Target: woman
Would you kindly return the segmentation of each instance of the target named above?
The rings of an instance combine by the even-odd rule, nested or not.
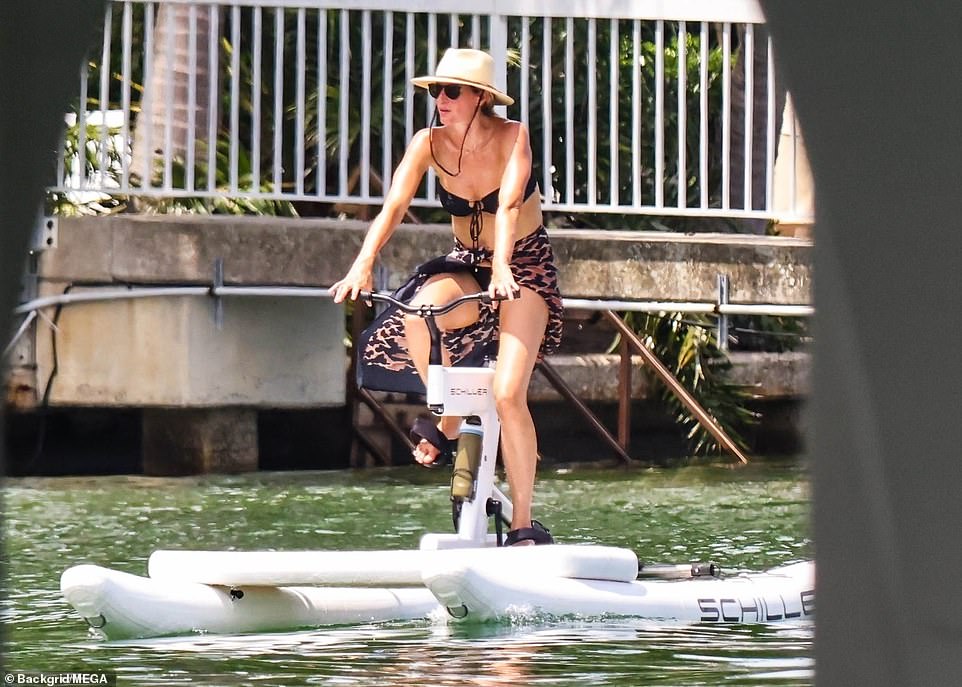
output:
[[[501,448],[513,506],[511,529],[504,543],[552,543],[551,535],[530,516],[537,457],[537,438],[527,403],[527,391],[533,368],[541,355],[554,351],[561,341],[562,309],[553,256],[543,224],[538,188],[533,176],[528,132],[523,124],[500,117],[493,109],[496,104],[511,105],[514,100],[494,86],[494,62],[489,54],[471,49],[448,49],[431,76],[415,78],[412,83],[427,90],[436,101],[435,125],[416,133],[395,172],[383,208],[371,224],[360,251],[347,275],[330,288],[335,302],[356,298],[361,290],[371,289],[374,260],[401,220],[428,168],[438,176],[440,204],[451,214],[456,248],[448,255],[421,265],[415,275],[398,292],[415,303],[445,303],[464,294],[486,290],[493,297],[506,298],[495,306],[464,304],[437,320],[445,345],[446,365],[479,359],[489,341],[498,341],[493,391],[502,429]],[[361,365],[386,374],[415,373],[426,381],[429,336],[423,319],[388,310],[375,322],[360,349]],[[438,426],[422,421],[411,432],[419,440],[414,452],[416,461],[429,467],[451,459],[461,420],[457,417],[443,417]]]

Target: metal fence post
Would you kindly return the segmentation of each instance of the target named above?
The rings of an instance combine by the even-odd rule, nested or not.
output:
[[[499,14],[491,14],[489,24],[489,50],[497,69],[495,76],[496,84],[502,91],[507,92],[507,16]],[[502,116],[506,113],[506,107],[497,105],[497,109]]]

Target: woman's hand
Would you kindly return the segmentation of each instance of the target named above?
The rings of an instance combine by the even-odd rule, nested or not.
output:
[[[492,299],[503,298],[508,300],[512,300],[520,296],[520,288],[516,282],[508,264],[504,263],[492,263],[492,268],[491,280],[488,289],[488,294]]]
[[[347,296],[352,300],[356,300],[361,290],[371,290],[373,284],[372,269],[369,267],[355,263],[344,278],[332,285],[328,291],[333,295],[334,303],[341,303]]]

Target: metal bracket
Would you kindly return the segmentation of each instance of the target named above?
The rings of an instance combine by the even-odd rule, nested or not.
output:
[[[40,216],[34,228],[31,245],[31,250],[36,251],[41,251],[56,248],[58,244],[58,219],[54,217],[46,217]]]
[[[717,344],[719,349],[723,351],[728,351],[729,322],[728,317],[724,312],[718,311],[717,336]],[[728,274],[717,274],[718,296],[717,304],[720,306],[729,304],[729,293],[730,283]]]
[[[219,332],[223,329],[224,310],[223,309],[223,299],[217,292],[218,289],[224,286],[224,263],[223,258],[219,257],[215,259],[213,266],[213,281],[210,291],[210,295],[214,298],[213,311],[214,324]]]

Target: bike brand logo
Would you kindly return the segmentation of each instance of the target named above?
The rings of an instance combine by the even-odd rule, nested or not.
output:
[[[473,396],[477,397],[486,396],[488,393],[488,389],[484,387],[470,388],[450,387],[447,392],[451,396]]]
[[[791,597],[787,599],[779,593],[772,598],[761,597],[757,598],[699,598],[697,602],[702,615],[700,619],[703,622],[748,622],[750,615],[752,620],[759,622],[768,622],[777,620],[798,618],[814,614],[815,590],[806,590],[799,593],[797,599]]]

